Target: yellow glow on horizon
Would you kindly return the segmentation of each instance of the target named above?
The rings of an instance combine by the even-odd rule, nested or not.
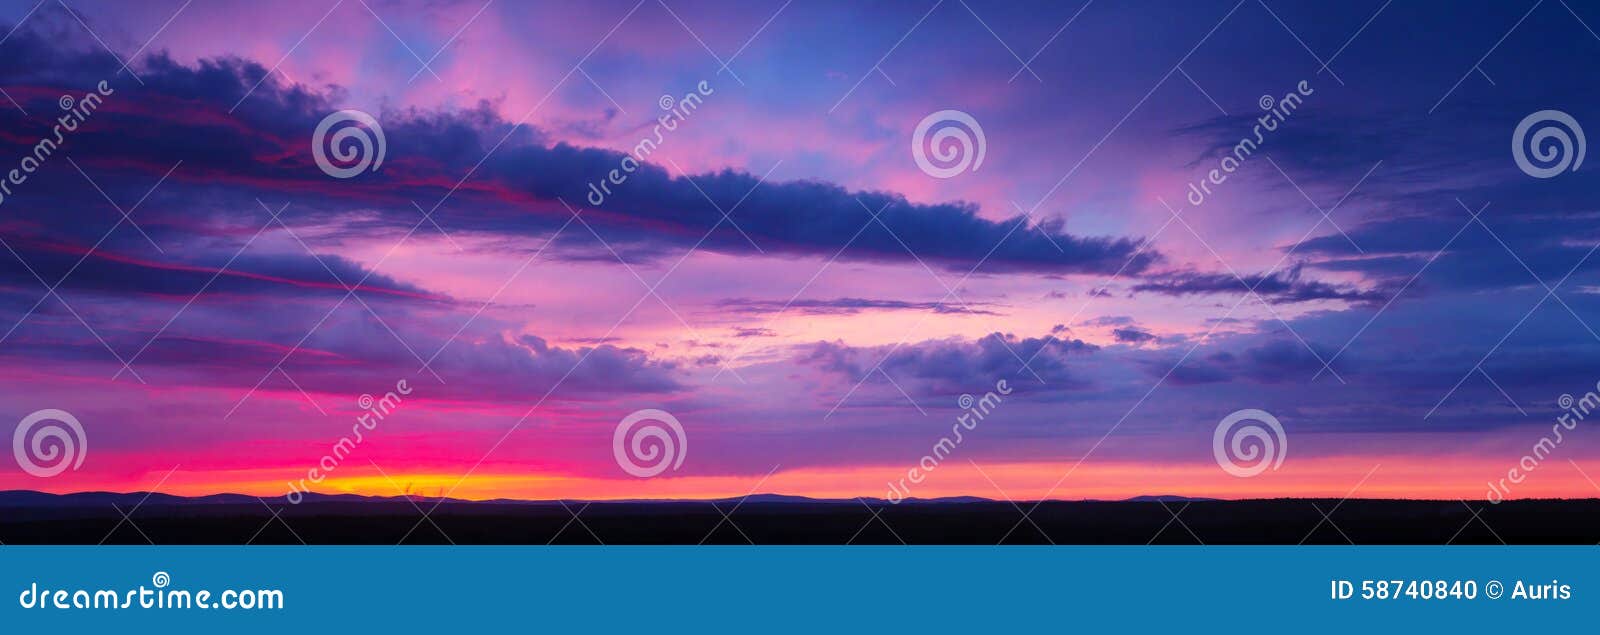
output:
[[[1145,495],[1173,495],[1208,498],[1415,498],[1484,500],[1490,479],[1505,475],[1502,462],[1480,457],[1458,457],[1418,462],[1409,457],[1327,457],[1287,461],[1281,469],[1250,478],[1231,477],[1212,463],[1158,464],[1131,462],[1090,462],[1075,466],[1073,461],[976,464],[951,459],[913,484],[907,477],[907,466],[808,467],[776,470],[771,474],[660,476],[648,479],[506,472],[483,469],[466,476],[452,472],[391,470],[386,474],[370,466],[351,465],[321,483],[308,483],[310,491],[327,494],[444,496],[466,500],[509,499],[541,500],[696,499],[738,498],[751,494],[780,494],[821,498],[892,498],[890,487],[905,478],[903,495],[919,498],[974,496],[998,500],[1081,499],[1116,500]],[[254,469],[225,471],[176,471],[159,491],[182,496],[234,493],[276,498],[290,492],[282,470]],[[1599,491],[1573,488],[1588,482],[1558,472],[1563,466],[1553,466],[1516,485],[1508,498],[1594,497]],[[133,491],[121,480],[115,483],[60,483],[60,491]],[[1586,471],[1600,474],[1600,464],[1580,466]]]

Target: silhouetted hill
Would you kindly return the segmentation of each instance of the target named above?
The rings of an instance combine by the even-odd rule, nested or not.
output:
[[[1493,505],[1457,501],[1337,499],[1210,500],[1148,495],[1125,501],[1080,501],[1010,502],[968,498],[932,499],[894,504],[872,499],[825,500],[769,494],[740,499],[684,501],[483,501],[309,494],[296,506],[282,499],[227,494],[188,498],[163,494],[91,492],[60,495],[28,491],[0,491],[0,542],[7,544],[285,544],[596,544],[1050,544],[1547,544],[1594,544],[1600,541],[1600,499],[1520,500]]]

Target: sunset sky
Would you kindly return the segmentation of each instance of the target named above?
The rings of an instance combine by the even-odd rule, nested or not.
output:
[[[1145,495],[1477,498],[1557,426],[1563,394],[1581,399],[1600,379],[1600,163],[1542,179],[1520,170],[1508,142],[1524,116],[1555,109],[1600,132],[1600,8],[1577,2],[1476,2],[1448,11],[1413,2],[808,2],[373,0],[0,2],[0,175],[17,167],[75,99],[104,82],[115,92],[0,204],[0,433],[41,408],[71,412],[89,439],[82,467],[45,479],[0,461],[0,489],[282,495],[359,423],[361,396],[411,389],[314,491],[489,498],[699,498],[766,492],[825,497],[881,496],[956,426],[962,396],[1013,388],[910,495],[1081,499]],[[1507,497],[1600,496],[1600,433],[1580,422]],[[627,474],[613,455],[613,434],[622,418],[647,407],[672,413],[688,438],[682,466],[647,479]],[[1282,466],[1245,479],[1227,473],[1212,454],[1218,422],[1247,407],[1274,414],[1288,438]],[[344,180],[319,170],[310,142],[319,121],[348,108],[380,121],[387,149],[380,167]],[[982,166],[942,180],[920,170],[910,147],[919,121],[943,109],[970,113],[985,136]],[[704,83],[704,100],[598,208],[589,191],[654,129],[664,94],[678,100]],[[1303,86],[1303,103],[1197,206],[1190,192],[1281,98]]]

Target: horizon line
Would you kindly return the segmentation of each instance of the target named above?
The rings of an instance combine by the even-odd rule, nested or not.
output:
[[[743,496],[696,498],[573,498],[529,499],[500,497],[476,499],[447,496],[430,496],[414,494],[377,495],[348,492],[328,493],[307,491],[302,495],[329,498],[338,497],[388,501],[401,499],[467,503],[561,503],[572,502],[595,503],[688,503],[738,501],[742,502],[764,498],[802,499],[795,502],[840,503],[873,501],[894,504],[901,502],[978,502],[1019,504],[1053,502],[1076,503],[1160,502],[1164,501],[1209,502],[1238,502],[1306,500],[1429,502],[1470,502],[1464,499],[1388,497],[1384,496],[1350,497],[1281,496],[1271,497],[1232,498],[1167,494],[1144,494],[1121,498],[1091,498],[997,499],[972,495],[928,497],[908,497],[896,502],[880,497],[865,497],[825,498],[775,492],[753,493]],[[105,490],[87,490],[61,493],[24,489],[0,490],[0,495],[27,494],[56,497],[91,495],[165,497],[192,501],[216,497],[252,498],[263,501],[281,500],[288,503],[288,495],[262,496],[227,491],[198,495],[183,495],[144,490],[121,492]],[[1481,500],[1491,505],[1507,502],[1569,501],[1600,500],[1600,496],[1583,497],[1543,497],[1507,498],[1500,501]]]

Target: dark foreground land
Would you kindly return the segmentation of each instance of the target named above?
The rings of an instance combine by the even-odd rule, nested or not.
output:
[[[1437,501],[1292,499],[1233,501],[1162,499],[1109,502],[1044,502],[1025,517],[1034,504],[972,500],[907,502],[897,505],[868,500],[823,501],[761,495],[747,500],[660,502],[502,501],[480,502],[406,498],[315,497],[293,506],[282,500],[230,495],[184,498],[161,495],[90,493],[61,496],[28,492],[0,492],[0,540],[5,544],[595,544],[1329,544],[1595,544],[1600,541],[1600,499],[1515,501],[1492,505],[1483,502]]]

